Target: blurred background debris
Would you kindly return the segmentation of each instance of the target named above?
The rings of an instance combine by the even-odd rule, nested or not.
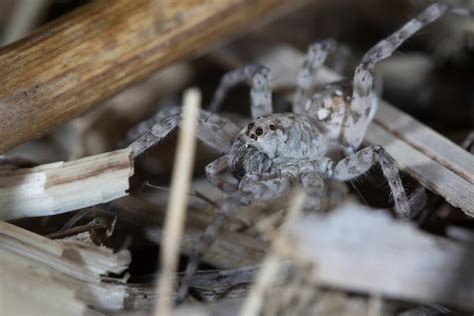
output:
[[[277,257],[280,271],[272,286],[262,293],[260,315],[436,315],[474,312],[472,297],[474,290],[473,259],[474,215],[453,205],[457,199],[472,201],[473,175],[468,167],[458,172],[467,184],[463,188],[450,182],[451,173],[443,179],[418,176],[416,167],[401,161],[402,179],[416,209],[416,215],[408,226],[394,221],[384,209],[390,208],[389,191],[380,170],[352,183],[327,183],[323,196],[324,214],[302,215],[285,239],[291,251],[283,251],[275,241],[284,232],[280,228],[286,217],[288,200],[242,207],[226,226],[219,239],[206,254],[198,272],[191,282],[191,289],[186,302],[175,310],[175,314],[238,315],[261,271],[260,266],[270,256]],[[82,197],[77,200],[73,211],[65,213],[46,208],[54,203],[50,200],[29,200],[32,205],[45,205],[39,214],[10,217],[0,222],[0,315],[12,315],[20,311],[31,314],[31,308],[18,309],[18,295],[28,297],[28,302],[58,315],[103,313],[109,315],[147,315],[151,313],[156,295],[154,283],[160,270],[159,256],[176,142],[174,134],[133,162],[122,160],[113,171],[110,163],[98,176],[81,169],[75,177],[81,191],[103,192],[87,184],[87,179],[115,182],[106,189],[119,188],[115,197],[129,195],[112,201]],[[123,148],[127,142],[127,134],[138,124],[153,117],[160,109],[181,104],[182,94],[187,87],[196,86],[202,91],[204,109],[208,105],[222,75],[248,62],[263,62],[272,68],[275,88],[274,103],[279,112],[286,111],[293,81],[287,77],[295,63],[290,54],[274,59],[278,52],[289,50],[301,54],[314,41],[331,38],[344,45],[328,60],[327,67],[350,79],[360,58],[371,46],[391,33],[432,2],[425,0],[315,0],[284,15],[255,24],[250,30],[220,41],[218,45],[203,48],[203,53],[170,64],[61,126],[49,130],[46,134],[1,154],[0,166],[0,203],[10,199],[5,190],[19,183],[45,198],[36,188],[18,180],[18,175],[38,182],[44,169],[51,171],[51,165],[35,166],[62,161],[70,162]],[[376,67],[377,84],[382,98],[429,131],[433,130],[472,154],[474,149],[474,19],[448,15],[409,39],[394,55]],[[34,31],[46,32],[49,22],[66,18],[78,8],[94,1],[52,0],[0,0],[0,45],[12,45]],[[179,272],[185,267],[192,248],[226,196],[205,179],[204,166],[219,156],[202,144],[198,146],[180,255]],[[239,84],[224,101],[223,114],[243,126],[248,122],[249,88]],[[432,150],[435,154],[444,151],[461,159],[465,157],[443,144]],[[127,188],[112,176],[118,170],[131,179]],[[474,0],[453,0],[445,2],[474,9]],[[432,159],[443,166],[460,164]],[[445,198],[450,191],[460,193],[453,199]],[[69,190],[63,196],[74,196]]]

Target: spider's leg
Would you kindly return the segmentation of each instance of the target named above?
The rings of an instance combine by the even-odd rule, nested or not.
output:
[[[223,202],[218,213],[213,220],[200,237],[193,249],[190,256],[188,264],[184,273],[176,299],[178,303],[182,302],[186,297],[192,277],[196,271],[203,254],[217,238],[220,231],[228,219],[233,214],[240,204],[248,204],[252,201],[259,200],[269,200],[277,198],[286,193],[290,190],[292,182],[292,176],[288,175],[281,176],[253,181],[256,178],[248,177],[249,181],[244,177],[240,185],[240,190],[234,193]]]
[[[429,6],[414,18],[404,24],[401,28],[385,39],[380,41],[367,52],[362,59],[361,64],[369,65],[373,65],[382,60],[390,57],[395,50],[404,42],[422,28],[435,21],[447,12],[457,15],[464,16],[474,16],[474,11],[466,8],[455,7],[445,3],[435,3]]]
[[[324,40],[326,41],[317,42],[310,45],[306,54],[304,57],[303,62],[297,77],[296,89],[293,102],[293,112],[299,114],[304,114],[304,105],[309,96],[310,89],[314,86],[315,75],[316,71],[324,64],[329,52],[335,50],[336,44],[334,40]]]
[[[474,131],[472,131],[466,138],[463,142],[461,146],[467,151],[473,154],[474,154]]]
[[[332,177],[339,181],[346,181],[357,178],[365,173],[378,162],[380,165],[383,173],[388,182],[395,204],[395,210],[398,217],[406,219],[410,217],[410,209],[407,197],[402,184],[399,174],[399,170],[395,161],[386,151],[382,146],[369,146],[349,156],[337,163],[333,170]]]
[[[240,130],[234,123],[216,114],[201,110],[198,121],[199,127],[197,133],[197,137],[202,141],[219,152],[225,152],[229,150],[235,136]],[[160,114],[155,117],[161,118],[155,124],[139,137],[130,144],[133,158],[135,158],[151,147],[157,144],[167,136],[174,129],[178,126],[182,119],[181,114],[179,112],[163,118]]]
[[[209,107],[209,111],[214,112],[218,112],[226,95],[230,89],[239,83],[244,82],[248,82],[251,87],[251,114],[253,118],[273,113],[272,104],[272,95],[270,83],[271,78],[269,69],[260,65],[248,65],[226,74],[222,78]]]
[[[127,142],[130,143],[132,142],[142,135],[149,131],[156,123],[174,115],[180,113],[181,109],[177,106],[172,106],[168,107],[165,107],[161,109],[150,118],[143,121],[139,123],[127,132],[126,139]]]
[[[223,191],[228,193],[232,193],[236,191],[238,187],[237,179],[232,177],[226,178],[221,173],[229,169],[228,156],[226,155],[217,159],[210,163],[205,167],[206,177],[208,178],[209,182]]]
[[[355,72],[353,80],[353,91],[351,108],[347,116],[344,140],[345,145],[354,148],[359,148],[365,134],[368,126],[376,112],[377,106],[377,96],[374,90],[374,79],[372,71],[376,63],[391,56],[398,47],[415,33],[424,27],[437,19],[447,12],[463,16],[474,16],[474,12],[468,9],[453,7],[447,4],[441,3],[436,3],[431,5],[414,18],[406,23],[398,30],[385,39],[380,41],[365,54]]]
[[[342,43],[338,43],[336,51],[335,51],[332,63],[328,66],[335,72],[340,74],[344,74],[347,69],[352,52],[350,47],[349,46]]]

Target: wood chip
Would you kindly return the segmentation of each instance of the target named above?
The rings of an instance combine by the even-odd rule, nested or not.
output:
[[[115,151],[67,162],[59,162],[42,165],[35,167],[10,170],[0,170],[0,219],[8,220],[27,217],[46,216],[58,214],[107,202],[128,194],[129,184],[129,178],[133,173],[133,162],[130,158],[130,148]]]
[[[420,231],[414,226],[394,220],[390,215],[382,212],[375,212],[364,207],[346,204],[329,215],[307,216],[303,217],[291,228],[292,248],[297,257],[313,263],[315,268],[313,274],[317,281],[325,285],[351,290],[378,294],[388,297],[418,302],[438,302],[451,305],[463,309],[474,310],[474,302],[472,298],[474,291],[474,251],[469,244],[458,243]]]

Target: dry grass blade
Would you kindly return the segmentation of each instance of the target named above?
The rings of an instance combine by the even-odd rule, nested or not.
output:
[[[189,89],[184,93],[183,118],[178,140],[176,160],[173,169],[172,183],[164,229],[163,244],[161,257],[162,259],[161,272],[158,284],[158,296],[157,305],[155,308],[155,315],[170,315],[171,311],[171,297],[173,282],[173,273],[175,272],[179,255],[180,240],[184,226],[185,213],[187,201],[187,193],[190,189],[191,185],[192,172],[196,142],[195,137],[197,126],[197,120],[200,107],[201,98],[200,91],[196,89]]]
[[[7,169],[0,169],[0,219],[8,220],[26,217],[46,216],[58,214],[107,202],[128,194],[129,184],[129,178],[133,173],[133,162],[130,157],[130,148],[115,151],[67,162],[59,162],[42,165],[33,168]]]

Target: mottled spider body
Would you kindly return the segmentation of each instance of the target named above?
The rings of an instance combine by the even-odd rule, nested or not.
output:
[[[281,168],[286,164],[298,161],[304,161],[317,160],[323,157],[328,149],[328,145],[323,133],[317,125],[309,118],[301,115],[289,113],[284,113],[280,114],[272,114],[259,117],[240,132],[235,140],[229,153],[229,164],[233,174],[236,178],[240,179],[246,174],[282,174]]]
[[[224,155],[206,166],[206,174],[210,182],[231,195],[222,202],[219,213],[208,227],[193,250],[178,295],[178,300],[184,300],[190,280],[196,269],[203,251],[216,239],[219,230],[239,204],[278,198],[287,193],[298,184],[307,191],[306,208],[317,210],[325,179],[340,181],[352,180],[369,171],[374,165],[379,164],[391,190],[397,217],[407,219],[410,215],[408,201],[400,179],[396,161],[380,146],[371,146],[358,150],[377,109],[378,99],[374,86],[373,70],[376,63],[388,57],[407,39],[423,27],[448,12],[465,16],[474,14],[470,11],[440,3],[434,3],[391,35],[378,43],[365,54],[355,71],[352,83],[333,83],[314,91],[316,71],[323,65],[328,54],[335,49],[336,43],[332,40],[320,42],[310,45],[298,75],[291,113],[273,113],[272,98],[270,86],[270,70],[260,65],[250,65],[224,75],[208,110],[200,112],[198,138]],[[240,82],[248,82],[251,87],[251,106],[252,122],[242,129],[216,113],[229,89]],[[180,118],[179,109],[158,113],[153,120],[154,125],[150,128],[145,124],[138,128],[138,133],[142,135],[131,146],[135,157],[147,148],[157,143],[179,124]],[[342,151],[346,157],[335,162],[330,159],[328,153],[334,150]],[[225,177],[226,171],[231,171],[235,178]]]

